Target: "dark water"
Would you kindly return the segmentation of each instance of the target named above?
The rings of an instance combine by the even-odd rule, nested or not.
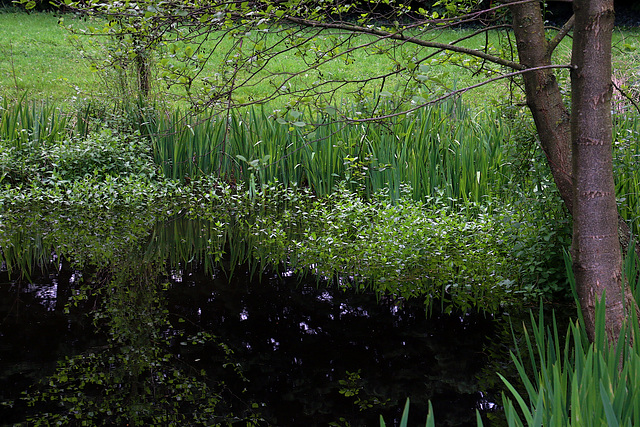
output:
[[[193,274],[169,292],[170,305],[186,317],[221,333],[242,359],[246,375],[253,381],[247,386],[252,397],[267,400],[272,422],[278,425],[326,425],[340,416],[363,421],[365,426],[375,424],[380,413],[390,414],[387,419],[392,419],[407,397],[411,398],[414,412],[426,414],[426,403],[430,398],[441,418],[449,418],[454,426],[471,421],[475,409],[491,410],[494,406],[479,387],[477,376],[488,361],[483,353],[487,340],[487,334],[493,332],[493,320],[482,316],[435,315],[427,319],[424,306],[418,302],[399,304],[386,300],[378,301],[375,295],[319,286],[314,283],[299,283],[294,279],[264,278],[260,284],[237,278],[229,285],[223,280],[216,282],[212,290],[211,282]],[[347,379],[349,373],[360,372],[361,397],[389,402],[391,409],[360,412],[353,399],[341,395],[339,381]]]
[[[487,315],[476,313],[441,313],[435,305],[428,317],[423,301],[396,299],[287,273],[278,274],[243,264],[259,244],[234,228],[221,233],[210,222],[148,212],[33,212],[23,213],[15,224],[5,224],[4,244],[15,264],[30,272],[30,278],[9,277],[5,264],[0,269],[0,424],[33,423],[71,425],[153,425],[378,426],[381,414],[388,425],[398,425],[407,398],[411,400],[410,425],[424,425],[429,401],[433,406],[437,426],[474,426],[477,410],[488,425],[500,425],[502,384],[496,373],[513,380],[517,375],[508,355],[513,346],[512,328],[521,328],[523,316]],[[213,257],[222,247],[227,255],[221,262]]]
[[[412,422],[424,424],[428,400],[432,401],[438,425],[475,425],[475,410],[479,410],[486,419],[499,413],[497,370],[508,369],[507,350],[510,344],[504,320],[476,314],[442,314],[435,311],[427,318],[422,302],[380,299],[373,293],[364,293],[297,278],[269,273],[250,279],[247,271],[237,270],[231,280],[222,274],[212,277],[197,267],[178,272],[174,271],[166,275],[169,285],[160,295],[169,319],[188,335],[204,331],[216,336],[216,344],[191,345],[176,337],[167,345],[176,360],[194,372],[204,372],[209,385],[223,385],[224,409],[237,414],[253,413],[257,425],[297,426],[356,425],[379,425],[379,416],[383,414],[388,426],[397,423],[406,399],[411,398]],[[63,269],[33,276],[34,284],[9,281],[5,272],[0,280],[0,387],[2,400],[15,402],[13,407],[0,407],[0,420],[7,424],[23,421],[26,413],[38,419],[38,411],[52,408],[41,403],[31,407],[19,400],[20,394],[54,371],[58,359],[103,349],[112,337],[102,329],[98,332],[89,314],[101,301],[88,299],[66,313],[65,309],[82,273]],[[223,343],[233,352],[225,361],[220,357],[219,343]],[[239,378],[232,366],[239,366],[245,379]]]

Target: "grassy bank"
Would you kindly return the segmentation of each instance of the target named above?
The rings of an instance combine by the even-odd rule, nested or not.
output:
[[[110,80],[121,78],[113,71],[113,66],[107,66],[107,70],[95,72],[95,66],[106,66],[108,57],[114,59],[114,45],[103,37],[77,36],[73,34],[92,28],[100,28],[104,22],[95,18],[79,18],[69,14],[37,13],[26,14],[15,9],[0,9],[0,49],[3,59],[0,63],[0,96],[6,99],[51,99],[59,103],[70,104],[84,99],[115,100],[122,95]],[[318,70],[306,70],[295,50],[281,55],[246,84],[247,88],[239,88],[235,95],[241,103],[270,96],[285,83],[292,90],[301,85],[308,85],[318,79],[319,73],[336,79],[367,78],[395,68],[396,64],[383,53],[393,45],[377,43],[369,48],[356,50],[343,59],[328,62]],[[483,81],[483,74],[476,76],[452,64],[439,64],[448,58],[448,54],[438,54],[426,65],[425,83],[428,91],[441,92],[446,88],[461,87]],[[203,47],[211,56],[201,75],[216,75],[218,64],[226,62],[228,52],[233,49],[231,40],[217,38],[218,34],[211,34]],[[510,90],[506,81],[476,91],[470,96],[483,102],[498,101]],[[472,30],[449,30],[434,32],[433,39],[443,43],[472,34]],[[383,82],[373,80],[370,91],[397,91],[400,81],[393,76]],[[429,52],[425,49],[401,45],[393,54],[399,58],[419,57]],[[162,75],[162,65],[170,65],[171,61],[161,64],[158,58],[151,58],[153,77],[158,83]],[[348,85],[339,89],[332,97],[335,103],[349,96],[353,99],[352,88]],[[477,36],[463,42],[470,48],[479,48],[485,44],[485,37]],[[184,46],[173,42],[170,35],[168,41],[158,48],[166,52]],[[499,34],[491,33],[489,40],[491,46],[498,46],[505,41]],[[155,96],[167,100],[167,93],[161,93],[163,83],[155,86]],[[370,40],[367,36],[358,36],[350,44],[367,44]],[[288,101],[285,95],[269,107],[278,109]],[[185,93],[179,91],[169,91],[174,103]],[[322,51],[324,44],[319,36],[315,42]],[[270,43],[274,43],[280,35],[268,35]],[[299,76],[289,80],[290,74],[301,72]],[[248,40],[244,50],[250,52],[251,46]],[[238,82],[248,76],[239,75]]]
[[[483,133],[466,133],[466,144],[459,144],[450,131],[465,122],[462,115],[456,120],[436,109],[420,120],[435,119],[441,130],[428,135],[412,134],[408,127],[403,146],[384,128],[375,128],[346,147],[332,147],[340,142],[339,138],[315,143],[299,140],[301,157],[274,152],[272,164],[259,163],[269,154],[260,153],[257,159],[255,137],[273,150],[285,143],[265,133],[274,125],[286,129],[279,134],[292,136],[287,127],[260,115],[248,122],[257,136],[242,128],[228,137],[238,145],[225,148],[212,143],[205,148],[218,158],[206,171],[199,155],[189,152],[179,161],[199,172],[190,177],[172,175],[170,165],[179,165],[169,157],[165,162],[153,139],[173,134],[169,129],[145,137],[136,119],[126,127],[124,117],[114,129],[105,129],[82,115],[62,114],[56,109],[18,107],[3,108],[0,117],[2,148],[0,159],[0,178],[5,189],[0,200],[5,224],[24,219],[25,212],[42,207],[105,212],[159,210],[169,212],[186,209],[197,218],[205,218],[223,227],[212,236],[232,236],[219,242],[213,253],[230,255],[237,261],[255,259],[259,264],[277,266],[282,262],[300,270],[311,269],[321,277],[358,277],[353,286],[372,286],[391,293],[451,296],[461,308],[482,304],[496,308],[495,302],[517,301],[524,293],[531,296],[562,289],[561,269],[557,266],[565,222],[556,222],[563,215],[551,194],[530,194],[536,199],[528,202],[503,191],[503,187],[522,188],[504,179],[510,175],[503,156],[505,147],[491,147],[503,138],[482,138]],[[365,153],[373,148],[393,153],[389,158],[401,160],[383,168]],[[203,126],[194,126],[186,134],[208,142],[216,134]],[[467,162],[480,168],[485,157],[487,170],[470,169],[468,192],[460,192]],[[423,150],[413,156],[433,159],[428,165],[400,155],[403,151]],[[170,152],[181,152],[191,141],[178,140]],[[299,174],[298,182],[285,181],[288,172]],[[217,175],[226,158],[233,168]],[[411,171],[415,170],[415,188],[408,183]],[[13,241],[8,247],[18,248],[22,244]],[[396,123],[396,132],[407,122]],[[484,126],[495,130],[494,121]],[[547,215],[548,225],[539,221]],[[322,150],[336,150],[332,156]]]

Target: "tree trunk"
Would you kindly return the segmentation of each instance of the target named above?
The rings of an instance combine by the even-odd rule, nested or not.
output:
[[[575,21],[572,59],[573,69],[571,74],[572,88],[572,102],[571,125],[573,165],[573,243],[572,250],[574,275],[588,334],[593,340],[595,304],[601,297],[606,297],[607,332],[610,340],[617,338],[625,317],[621,272],[622,260],[618,235],[618,221],[612,163],[611,76],[611,39],[614,21],[613,0],[574,0]]]
[[[613,6],[611,0],[575,0],[576,15],[574,38],[573,65],[578,67],[572,74],[572,117],[564,105],[560,91],[552,70],[543,70],[527,73],[523,77],[527,102],[535,122],[541,145],[564,203],[574,218],[574,237],[573,246],[574,270],[583,314],[588,332],[593,340],[596,299],[606,293],[608,331],[610,339],[617,335],[625,314],[622,302],[620,241],[628,244],[630,231],[625,222],[618,219],[615,198],[611,154],[612,135],[610,109],[611,87],[611,33],[613,26]],[[536,2],[511,5],[514,31],[521,63],[529,68],[550,65],[552,51],[546,38],[540,4]],[[633,303],[628,287],[624,293],[628,304]],[[576,213],[576,204],[581,205]],[[574,181],[575,174],[580,177]]]
[[[570,116],[564,103],[553,69],[544,69],[523,74],[527,104],[533,116],[541,146],[546,156],[555,182],[559,190],[560,195],[571,214],[573,210],[573,201],[572,178]],[[529,68],[551,65],[551,52],[546,37],[540,2],[528,2],[511,6],[514,33],[516,40],[520,63]]]

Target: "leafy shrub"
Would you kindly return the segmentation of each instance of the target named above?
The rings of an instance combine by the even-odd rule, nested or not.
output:
[[[508,107],[503,110],[504,119],[512,130],[509,143],[505,150],[505,158],[512,166],[508,192],[512,194],[512,215],[505,217],[511,230],[505,241],[506,245],[510,247],[512,255],[517,261],[517,279],[527,293],[536,292],[547,297],[569,297],[570,293],[563,258],[563,251],[571,244],[571,219],[560,197],[543,151],[539,146],[538,140],[533,120],[528,112],[519,107]]]
[[[0,183],[19,184],[37,181],[45,183],[70,181],[92,175],[102,178],[109,176],[136,175],[145,180],[155,178],[157,173],[153,160],[149,142],[138,133],[136,123],[140,118],[140,112],[136,109],[118,114],[101,110],[99,114],[102,121],[97,125],[98,118],[94,116],[95,105],[81,105],[75,114],[69,114],[49,105],[23,104],[10,105],[6,103],[0,106]]]
[[[546,297],[561,298],[570,297],[570,290],[563,260],[563,252],[571,243],[571,219],[564,208],[557,192],[547,189],[544,194],[538,194],[536,199],[521,198],[514,206],[513,216],[505,217],[511,230],[506,236],[505,243],[510,249],[513,258],[518,260],[517,267],[517,279],[527,293],[537,293]]]
[[[141,178],[154,178],[156,174],[156,169],[154,165],[149,144],[142,139],[133,135],[122,136],[114,134],[108,130],[92,134],[82,140],[68,139],[42,153],[42,158],[51,174],[51,178],[57,181],[72,180],[92,175],[101,178],[108,176],[136,175]]]
[[[310,271],[317,276],[342,285],[373,289],[398,296],[425,298],[426,302],[443,301],[447,310],[480,307],[492,311],[516,297],[520,298],[515,277],[514,261],[508,248],[504,243],[505,235],[509,230],[499,212],[474,213],[481,208],[469,205],[469,211],[456,211],[446,205],[445,201],[426,203],[413,201],[406,195],[393,205],[384,194],[367,201],[343,187],[327,197],[300,196],[298,203],[291,203],[279,213],[265,214],[260,210],[253,213],[236,211],[239,216],[232,221],[238,226],[247,228],[240,244],[250,244],[252,253],[266,263],[278,265],[281,261],[302,272]],[[224,223],[230,219],[221,211],[213,220]]]

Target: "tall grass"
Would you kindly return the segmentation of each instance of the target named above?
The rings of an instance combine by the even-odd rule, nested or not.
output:
[[[6,148],[13,147],[17,149],[22,149],[32,142],[47,143],[59,142],[69,135],[70,127],[70,117],[62,113],[58,108],[37,103],[19,103],[12,105],[5,101],[0,108],[0,136]]]
[[[618,201],[619,214],[631,224],[631,228],[634,235],[639,235],[640,231],[639,225],[640,215],[640,145],[638,141],[640,137],[640,114],[632,111],[628,111],[623,114],[616,115],[614,130],[614,148],[613,152],[614,162],[614,170],[616,181],[616,193]]]
[[[525,395],[520,394],[509,382],[503,379],[513,395],[515,404],[508,398],[504,399],[506,416],[509,426],[599,426],[640,425],[640,342],[631,338],[640,336],[637,316],[632,309],[629,323],[616,343],[609,345],[605,329],[605,304],[601,302],[598,307],[595,342],[589,343],[584,330],[580,324],[572,324],[565,336],[561,336],[554,319],[551,327],[545,325],[541,313],[537,321],[532,317],[532,332],[525,331],[524,348],[513,355],[513,360],[524,383]],[[527,364],[533,367],[533,375],[529,374],[526,369]]]
[[[278,181],[288,186],[309,186],[319,195],[326,195],[333,190],[337,182],[346,180],[352,189],[363,190],[367,195],[387,189],[393,198],[399,197],[401,184],[410,184],[416,199],[437,195],[448,199],[475,202],[496,195],[507,182],[509,173],[505,160],[506,145],[510,137],[509,129],[497,113],[473,113],[461,101],[451,101],[422,109],[404,118],[396,118],[384,123],[362,124],[331,122],[325,117],[308,113],[305,122],[278,121],[263,110],[254,109],[244,113],[235,112],[229,116],[218,116],[204,120],[182,119],[177,112],[172,117],[157,117],[149,121],[148,133],[153,141],[157,162],[161,165],[166,176],[177,179],[212,174],[243,181],[251,188]]]

